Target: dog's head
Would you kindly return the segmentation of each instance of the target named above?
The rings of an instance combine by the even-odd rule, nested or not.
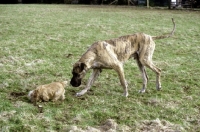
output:
[[[29,101],[30,99],[31,101],[32,95],[34,91],[33,90],[29,92],[27,98],[28,96]]]
[[[74,64],[72,72],[73,76],[70,82],[70,84],[74,87],[79,87],[81,84],[82,78],[85,76],[87,67],[84,63],[78,62]]]
[[[38,99],[38,90],[33,90],[28,93],[28,97],[35,106]]]

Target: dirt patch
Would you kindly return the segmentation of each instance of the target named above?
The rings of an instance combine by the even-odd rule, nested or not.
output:
[[[107,120],[103,123],[101,124],[100,129],[102,131],[115,130],[116,130],[118,125],[113,119],[109,119]]]
[[[23,96],[27,94],[24,92],[11,92],[10,95],[16,98],[20,96]]]
[[[16,112],[17,111],[13,110],[11,111],[7,112],[9,111],[4,111],[0,113],[0,121],[5,121],[9,119],[13,116],[14,116]]]
[[[24,100],[24,98],[26,94],[25,92],[11,92],[8,97],[8,99],[13,101],[20,100]]]
[[[155,119],[157,120],[146,120],[139,122],[136,126],[136,130],[134,131],[143,132],[180,132],[184,131],[184,128],[179,125],[168,122],[170,121]]]
[[[75,132],[130,132],[134,131],[139,132],[180,132],[185,131],[184,128],[177,124],[174,124],[168,121],[164,120],[157,119],[155,120],[144,120],[137,123],[134,127],[135,128],[131,128],[128,126],[124,125],[120,125],[115,122],[115,120],[111,119],[107,119],[107,120],[98,126],[96,127],[92,127],[88,126],[84,129],[80,128],[77,126],[72,126],[66,131]]]
[[[74,55],[70,53],[63,55],[67,58],[70,58]]]
[[[68,128],[68,131],[73,132],[119,132],[117,131],[126,132],[131,132],[130,128],[128,126],[122,125],[124,126],[119,125],[112,119],[107,119],[106,121],[101,124],[99,125],[101,126],[99,126],[95,128],[96,127],[87,126],[86,129],[83,129],[76,126],[71,126],[69,130]]]

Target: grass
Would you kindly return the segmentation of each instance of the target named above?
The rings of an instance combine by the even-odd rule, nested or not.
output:
[[[163,120],[180,127],[173,129],[180,131],[200,131],[200,88],[199,75],[200,67],[200,11],[170,10],[160,10],[139,8],[131,7],[131,8],[116,6],[53,5],[0,5],[0,67],[1,71],[0,78],[0,131],[69,131],[70,127],[74,125],[84,129],[88,126],[97,127],[107,119],[113,119],[120,125],[125,125],[129,127],[129,131],[142,131],[142,122],[147,120],[151,121],[157,119]],[[130,59],[125,66],[125,72],[126,78],[129,84],[129,98],[121,96],[123,92],[116,73],[111,70],[104,70],[90,91],[85,95],[78,98],[74,95],[84,87],[74,88],[69,85],[66,89],[66,98],[64,102],[52,103],[54,102],[42,103],[45,112],[38,114],[38,109],[30,103],[26,96],[28,92],[39,85],[55,81],[70,80],[71,74],[72,66],[93,42],[117,37],[138,32],[142,32],[152,35],[159,35],[170,32],[173,26],[171,20],[172,16],[175,20],[177,26],[174,38],[172,38],[156,41],[156,47],[153,59],[156,65],[162,69],[162,91],[155,91],[155,75],[151,70],[147,70],[150,79],[148,84],[148,88],[146,94],[139,94],[138,92],[142,85],[142,80],[138,69],[135,62]],[[85,85],[90,73],[83,79]]]

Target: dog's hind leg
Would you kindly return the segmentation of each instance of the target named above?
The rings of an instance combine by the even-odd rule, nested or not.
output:
[[[65,90],[63,91],[57,91],[54,96],[53,101],[52,99],[53,102],[59,100],[64,100],[65,98]]]
[[[65,91],[64,91],[60,98],[60,100],[64,100],[65,98]]]
[[[148,67],[153,71],[156,73],[156,88],[157,90],[161,90],[161,84],[160,79],[161,73],[161,69],[160,69],[157,67],[151,62],[147,62],[146,65]]]
[[[144,93],[146,89],[147,86],[148,76],[146,72],[146,70],[144,66],[144,64],[143,66],[141,62],[140,62],[138,53],[134,53],[133,56],[136,61],[140,71],[141,71],[142,76],[143,80],[143,84],[142,89],[138,92],[143,93]]]
[[[47,96],[43,96],[43,101],[49,102],[47,101],[49,101],[49,97]]]
[[[93,71],[89,79],[85,88],[80,92],[76,93],[76,96],[80,96],[84,94],[90,89],[92,85],[95,81],[99,75],[101,71],[101,69],[93,69]]]
[[[143,48],[147,50],[145,51],[144,51],[140,54],[139,55],[139,59],[142,64],[142,65],[146,66],[152,70],[152,71],[156,73],[156,89],[159,90],[161,89],[161,84],[160,79],[161,73],[161,69],[160,69],[153,64],[152,60],[152,56],[154,51],[155,45],[153,42],[152,45],[146,48]]]
[[[160,79],[161,73],[161,69],[160,69],[157,67],[152,63],[151,63],[147,65],[150,69],[156,73],[156,88],[157,90],[161,90],[161,84]]]

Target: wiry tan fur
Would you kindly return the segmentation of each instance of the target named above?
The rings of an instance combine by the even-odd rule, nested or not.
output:
[[[123,86],[124,92],[124,96],[128,96],[128,91],[127,89],[128,85],[126,80],[125,79],[123,64],[129,59],[133,57],[135,59],[142,74],[143,82],[143,86],[140,92],[145,92],[146,87],[148,78],[145,68],[146,67],[150,68],[152,71],[156,73],[156,86],[157,90],[160,90],[161,88],[160,78],[161,70],[153,64],[152,59],[153,53],[155,48],[155,44],[154,40],[159,39],[167,38],[172,36],[174,34],[175,28],[175,23],[173,19],[172,20],[174,27],[172,31],[169,35],[156,36],[152,36],[142,33],[138,33],[131,35],[122,36],[118,38],[102,41],[97,42],[91,45],[91,46],[82,56],[79,60],[79,61],[74,64],[72,72],[73,76],[70,83],[74,86],[76,87],[80,85],[81,80],[89,69],[93,69],[93,72],[89,79],[87,84],[85,88],[81,92],[77,93],[77,96],[80,96],[86,93],[90,88],[93,83],[101,72],[101,69],[113,69],[117,72],[122,86]]]
[[[28,97],[31,101],[33,103],[36,105],[36,102],[41,101],[48,101],[52,100],[50,101],[64,100],[65,98],[65,88],[68,82],[66,81],[62,81],[64,82],[51,82],[53,83],[38,86],[36,89],[29,92]]]

